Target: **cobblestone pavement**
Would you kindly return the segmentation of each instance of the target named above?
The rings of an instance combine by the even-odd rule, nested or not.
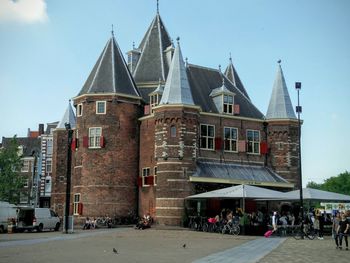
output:
[[[313,263],[317,262],[326,263],[332,262],[333,263],[341,263],[350,262],[350,251],[342,250],[337,250],[335,244],[334,240],[329,236],[325,236],[325,240],[317,240],[319,239],[311,240],[307,239],[303,240],[296,240],[292,237],[288,238],[285,242],[271,252],[258,262],[261,263],[287,263],[291,262],[296,263]]]
[[[136,262],[149,263],[162,262],[166,263],[179,262],[183,263],[192,262],[243,262],[269,263],[312,262],[332,262],[341,263],[350,262],[350,251],[336,250],[332,237],[327,237],[323,240],[296,240],[291,237],[283,239],[279,238],[273,238],[266,239],[261,237],[247,236],[234,236],[190,231],[183,229],[154,228],[142,231],[129,228],[116,228],[118,229],[104,230],[77,231],[73,234],[64,234],[57,232],[6,234],[0,235],[0,262],[19,262],[52,263],[73,262],[94,263],[101,262],[105,263],[112,262]],[[113,252],[114,247],[118,253]]]

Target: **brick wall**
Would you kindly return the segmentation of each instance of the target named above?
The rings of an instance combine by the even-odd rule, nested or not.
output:
[[[68,147],[67,144],[67,140],[68,134],[66,130],[62,129],[55,129],[53,132],[53,144],[52,167],[52,183],[51,204],[51,208],[58,213],[58,215],[62,217],[64,215],[64,211],[66,196],[66,184],[67,162],[67,151]]]
[[[86,96],[78,98],[74,102],[75,105],[82,103],[83,107],[83,115],[77,118],[76,136],[78,136],[79,146],[75,153],[74,175],[72,182],[72,194],[80,193],[83,206],[83,211],[81,215],[77,217],[78,221],[87,216],[92,217],[98,217],[107,215],[112,216],[125,216],[130,212],[136,212],[137,206],[137,183],[139,156],[138,140],[139,136],[138,119],[140,107],[138,100],[114,96]],[[105,145],[101,148],[92,149],[83,145],[84,137],[89,137],[89,127],[101,127]],[[106,101],[106,114],[100,115],[96,114],[96,101]]]
[[[270,152],[268,163],[272,168],[275,171],[281,176],[290,182],[295,184],[295,188],[298,189],[300,184],[298,168],[299,157],[298,156],[298,123],[295,121],[270,121],[268,127],[268,141]]]

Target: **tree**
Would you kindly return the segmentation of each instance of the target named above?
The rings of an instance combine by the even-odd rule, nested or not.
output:
[[[20,194],[19,193],[22,188],[24,184],[24,180],[23,176],[21,176],[19,172],[22,166],[21,156],[18,153],[18,145],[17,140],[15,135],[14,137],[10,142],[5,148],[0,149],[0,200],[15,204],[19,203]]]
[[[307,184],[307,187],[321,190],[339,193],[343,194],[350,195],[350,173],[347,171],[343,172],[345,173],[341,173],[337,176],[328,178],[329,179],[324,180],[324,183],[320,184],[313,182],[312,181]]]

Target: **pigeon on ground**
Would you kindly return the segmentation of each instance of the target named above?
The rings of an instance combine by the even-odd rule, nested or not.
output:
[[[182,244],[184,245],[181,247],[186,248],[186,244]]]
[[[118,254],[118,251],[114,248],[113,247],[113,252],[116,254]]]

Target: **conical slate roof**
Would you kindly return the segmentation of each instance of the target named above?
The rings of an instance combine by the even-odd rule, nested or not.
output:
[[[88,78],[83,87],[79,93],[78,96],[85,94],[108,93],[116,93],[134,96],[141,96],[132,78],[122,54],[116,41],[113,35],[112,36],[107,43]]]
[[[273,87],[272,93],[269,105],[266,116],[266,119],[296,119],[296,118],[288,91],[287,87],[281,66],[279,64],[278,68],[277,73]]]
[[[225,71],[225,76],[233,83],[236,88],[242,92],[244,96],[245,96],[250,100],[249,96],[242,83],[239,77],[237,72],[234,67],[232,62],[232,58],[230,56],[230,62]]]
[[[160,79],[165,81],[168,73],[169,66],[166,59],[164,51],[172,44],[168,33],[163,23],[159,13],[157,13],[146,33],[138,49],[141,51],[141,55],[133,73],[134,78],[137,83],[141,82],[145,82],[152,81],[156,82]]]
[[[70,101],[63,117],[59,123],[58,124],[56,128],[63,129],[65,129],[65,123],[70,123],[71,128],[75,128],[76,126],[76,119],[75,114],[71,105],[71,103]]]
[[[179,104],[194,105],[194,104],[190,87],[187,76],[185,65],[183,59],[182,54],[179,42],[175,49],[172,61],[170,67],[169,72],[164,89],[162,98],[159,104]]]

